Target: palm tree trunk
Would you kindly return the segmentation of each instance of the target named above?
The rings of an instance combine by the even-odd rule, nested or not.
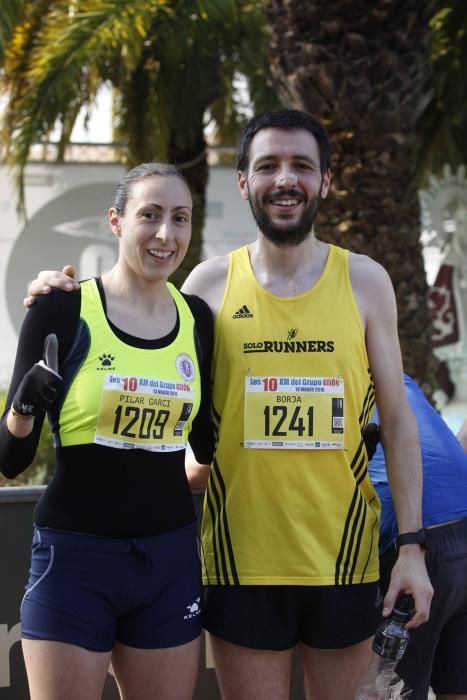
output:
[[[428,0],[361,0],[357,2],[346,0],[323,3],[318,0],[268,0],[267,13],[273,28],[271,55],[272,72],[284,104],[310,112],[326,125],[331,138],[333,183],[332,193],[324,205],[316,226],[319,237],[358,252],[368,254],[386,268],[394,284],[399,316],[399,331],[405,371],[423,384],[429,394],[437,385],[435,376],[438,364],[431,350],[432,327],[427,302],[427,287],[420,241],[420,214],[417,188],[416,149],[417,144],[416,121],[428,98],[429,61],[427,57],[430,32],[428,22],[436,5]]]
[[[183,134],[184,143],[180,143],[180,134],[178,130],[172,132],[168,150],[168,160],[179,168],[187,179],[192,193],[193,201],[192,234],[190,245],[186,256],[181,266],[172,277],[171,280],[177,287],[181,286],[184,280],[201,259],[202,244],[205,219],[206,191],[209,178],[207,156],[207,148],[204,136],[202,115],[196,128],[194,123],[188,143],[186,139],[187,133]]]

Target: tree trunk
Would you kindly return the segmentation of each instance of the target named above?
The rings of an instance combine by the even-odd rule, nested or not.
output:
[[[284,105],[311,113],[325,124],[331,137],[333,186],[318,218],[316,228],[318,237],[372,257],[386,268],[394,284],[399,316],[399,331],[405,371],[422,384],[429,394],[436,386],[435,374],[438,364],[431,350],[432,327],[427,302],[427,286],[420,241],[420,214],[417,187],[415,123],[428,98],[427,89],[429,75],[428,46],[430,31],[428,23],[433,11],[432,3],[426,0],[342,0],[326,3],[315,0],[268,0],[267,14],[273,28],[271,52],[272,71]]]
[[[145,54],[133,73],[132,79],[123,91],[120,133],[127,135],[126,159],[129,169],[139,163],[154,160],[166,161],[176,166],[187,179],[193,198],[192,238],[187,254],[181,266],[171,277],[171,281],[179,288],[187,276],[200,260],[202,245],[202,236],[205,219],[206,190],[209,177],[207,158],[207,146],[204,135],[204,114],[219,90],[219,76],[213,65],[210,74],[211,78],[208,84],[199,86],[195,99],[190,98],[191,93],[181,88],[179,94],[175,91],[170,100],[166,97],[164,104],[158,104],[159,97],[155,92],[155,77],[151,62]],[[194,82],[186,67],[180,66],[176,75],[180,87]],[[182,98],[189,103],[183,105]]]
[[[184,143],[180,143],[180,131],[172,131],[168,152],[168,160],[179,168],[188,181],[193,199],[192,235],[187,254],[181,266],[170,279],[179,288],[187,276],[200,260],[201,256],[205,218],[206,192],[209,176],[207,158],[207,149],[204,137],[202,115],[197,125],[193,124],[192,134],[183,134]]]

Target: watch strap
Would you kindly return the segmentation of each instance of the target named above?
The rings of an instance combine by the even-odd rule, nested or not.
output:
[[[411,544],[419,544],[423,549],[428,549],[427,542],[427,537],[426,528],[422,528],[417,531],[402,533],[396,536],[395,545],[396,549],[399,549],[401,546]]]

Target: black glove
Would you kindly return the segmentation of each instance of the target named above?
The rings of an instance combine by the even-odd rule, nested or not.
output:
[[[368,456],[368,460],[370,461],[374,455],[378,444],[380,441],[380,431],[379,426],[375,423],[369,423],[363,431],[362,436],[364,441]]]
[[[44,341],[44,359],[37,363],[26,373],[19,386],[12,401],[12,405],[15,412],[24,416],[38,416],[52,405],[57,395],[57,391],[62,382],[62,378],[58,373],[58,342],[55,334],[49,334]]]

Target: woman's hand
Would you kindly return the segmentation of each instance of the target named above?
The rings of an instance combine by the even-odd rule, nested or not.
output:
[[[62,378],[58,373],[58,343],[56,334],[49,334],[44,341],[44,359],[34,365],[24,376],[13,398],[12,404],[13,414],[22,417],[34,417],[47,410],[55,401],[58,389],[62,382]]]

